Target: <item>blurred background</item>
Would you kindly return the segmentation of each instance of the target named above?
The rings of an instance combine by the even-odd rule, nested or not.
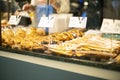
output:
[[[102,23],[103,18],[118,19],[120,19],[120,0],[70,0],[70,12],[68,12],[73,14],[73,16],[87,16],[88,18],[87,25],[87,29],[100,29],[100,27]],[[10,15],[15,13],[17,11],[15,10],[22,9],[23,5],[27,3],[31,3],[31,0],[0,0],[0,10],[2,17],[0,18],[9,20]],[[50,3],[45,3],[48,4]],[[46,0],[48,1],[50,0]]]

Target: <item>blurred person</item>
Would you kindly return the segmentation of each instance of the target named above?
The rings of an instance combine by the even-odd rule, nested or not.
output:
[[[0,8],[2,13],[2,17],[3,19],[7,19],[11,13],[14,14],[14,13],[17,9],[21,9],[20,8],[16,1],[14,0],[10,1],[12,0],[0,0]],[[9,15],[8,16],[8,14],[9,14]]]
[[[70,13],[73,13],[73,16],[81,16],[83,7],[84,5],[83,6],[84,1],[82,0],[70,0],[70,9],[71,7]]]
[[[14,0],[17,2],[21,9],[22,9],[23,5],[27,3],[30,3],[32,1],[30,0]]]
[[[120,0],[103,0],[103,18],[117,19],[120,19]]]
[[[31,5],[35,6],[38,5],[44,5],[42,4],[52,5],[52,6],[55,10],[57,13],[68,13],[70,10],[70,1],[68,0],[31,0]]]
[[[58,13],[69,13],[70,11],[70,0],[49,0],[50,3],[56,11]]]
[[[23,10],[27,11],[31,11],[32,8],[33,10],[32,9],[33,15],[31,16],[35,16],[34,17],[32,21],[33,21],[33,26],[36,26],[37,27],[41,17],[44,16],[48,16],[48,15],[53,13],[53,11],[52,6],[48,5],[47,6],[47,1],[45,0],[31,0],[31,3],[30,4],[28,3],[23,6],[22,9]]]
[[[31,5],[35,8],[35,12],[34,16],[35,14],[35,19],[33,20],[34,22],[32,23],[36,24],[34,25],[38,27],[39,22],[41,17],[44,16],[48,16],[54,13],[59,13],[57,14],[64,13],[69,13],[70,9],[70,4],[69,0],[31,0],[31,4],[27,5],[29,4],[27,4],[23,6],[23,10],[29,9],[26,7],[29,7]],[[46,29],[46,32],[48,32],[48,28],[46,27],[45,31]]]
[[[23,10],[25,10],[29,9],[30,5],[31,7],[35,7],[36,9],[35,13],[36,11],[36,15],[37,17],[36,16],[37,20],[37,25],[39,21],[42,16],[47,16],[52,14],[53,13],[69,13],[70,9],[70,1],[68,0],[31,0],[31,4],[26,4],[23,6]],[[53,9],[54,7],[54,11]]]

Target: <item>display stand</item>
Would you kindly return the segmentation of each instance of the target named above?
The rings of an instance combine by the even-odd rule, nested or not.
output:
[[[70,63],[58,61],[42,58],[40,58],[32,56],[17,54],[9,52],[0,51],[1,55],[0,53],[0,75],[1,75],[0,79],[3,80],[60,80],[93,80],[120,80],[119,73],[120,75],[120,72],[111,70],[108,70],[100,68],[93,67],[82,65],[81,65]]]

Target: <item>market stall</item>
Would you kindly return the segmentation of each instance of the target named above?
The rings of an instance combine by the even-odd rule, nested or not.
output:
[[[119,20],[113,19],[115,20],[109,19],[104,19],[102,25],[101,30],[94,30],[86,29],[87,20],[86,16],[77,17],[72,15],[68,16],[66,16],[70,14],[59,15],[59,19],[57,16],[58,14],[51,16],[53,17],[47,15],[45,18],[45,16],[41,17],[41,19],[37,27],[32,25],[30,20],[33,18],[23,10],[20,10],[17,15],[12,15],[8,23],[0,23],[0,38],[1,36],[0,45],[1,43],[0,50],[0,69],[2,77],[0,77],[1,80],[9,80],[7,79],[16,80],[23,80],[30,79],[28,80],[39,79],[47,80],[51,79],[53,80],[60,79],[71,80],[80,79],[101,80],[108,79],[119,80],[120,68],[120,45]],[[58,21],[56,26],[55,24],[54,26],[54,21]],[[25,23],[26,19],[28,20],[29,19],[28,23]],[[59,24],[60,20],[63,25]],[[46,35],[46,28],[48,32]],[[89,4],[85,4],[86,7]],[[52,32],[48,31],[51,30]],[[47,28],[45,27],[48,26]],[[107,27],[110,26],[109,28]],[[59,29],[62,28],[61,30]]]

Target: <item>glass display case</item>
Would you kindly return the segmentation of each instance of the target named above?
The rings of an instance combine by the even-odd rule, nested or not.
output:
[[[26,23],[26,19],[21,19],[22,22],[21,24],[13,25],[14,20],[10,24],[10,19],[11,15],[8,15],[9,19],[7,23],[5,24],[1,21],[3,21],[3,12],[1,8],[0,15],[0,50],[2,54],[0,56],[2,57],[15,59],[26,62],[27,59],[26,56],[30,56],[29,57],[27,62],[29,62],[33,64],[37,64],[41,65],[45,64],[36,63],[30,61],[30,58],[35,58],[35,60],[39,60],[43,59],[53,61],[58,62],[56,66],[58,67],[59,62],[61,62],[67,66],[66,63],[68,63],[68,65],[72,65],[76,68],[81,66],[88,67],[94,67],[95,69],[96,70],[106,72],[104,71],[108,71],[107,75],[108,74],[110,70],[112,74],[112,71],[116,73],[113,77],[118,77],[118,74],[120,70],[120,43],[119,34],[115,37],[112,33],[109,38],[108,33],[104,33],[99,30],[102,24],[102,22],[104,11],[101,11],[106,8],[101,4],[105,1],[103,0],[80,0],[73,2],[75,1],[70,0],[70,7],[74,6],[75,9],[76,2],[79,3],[79,7],[81,7],[80,13],[76,14],[76,11],[74,14],[74,10],[66,13],[62,13],[60,14],[56,12],[55,11],[52,2],[49,2],[53,0],[46,0],[48,1],[44,5],[33,5],[29,3],[25,3],[24,8],[24,10],[17,10],[14,14],[15,17],[21,17],[26,17],[24,13],[25,12],[27,12],[27,17],[32,23],[26,26],[27,25],[22,24],[22,23]],[[78,20],[80,16],[83,17],[88,17],[87,24],[86,28],[73,27],[69,27],[69,21],[71,17],[77,17]],[[55,20],[54,26],[53,28],[49,27],[46,27],[47,23],[46,24],[45,17],[46,17],[49,23],[52,15]],[[41,27],[42,26],[38,26],[42,18],[45,24]],[[60,6],[58,2],[53,2],[57,4],[58,10]],[[80,74],[81,74],[82,70],[77,69],[81,72],[74,72]],[[38,13],[37,14],[37,10],[43,10]],[[19,58],[19,56],[23,56],[25,58]],[[105,79],[101,73],[101,78]],[[49,68],[49,65],[45,65],[43,66],[48,66]],[[18,18],[14,18],[16,21],[17,19]],[[110,79],[112,77],[108,78],[106,79]],[[14,57],[10,56],[13,55]],[[91,79],[93,78],[88,77]],[[93,15],[96,14],[96,16]],[[56,68],[55,65],[54,68]],[[52,32],[49,31],[51,30]]]

